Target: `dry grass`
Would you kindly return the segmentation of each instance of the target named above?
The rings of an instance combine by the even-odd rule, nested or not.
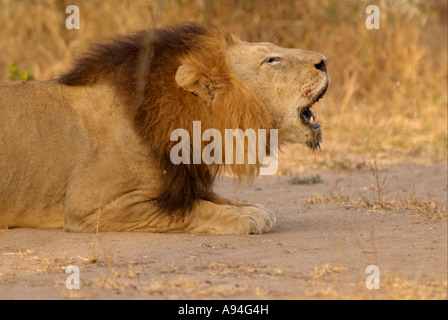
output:
[[[446,300],[448,289],[446,280],[444,281],[436,281],[426,282],[418,279],[408,280],[396,277],[386,277],[383,283],[384,293],[379,297],[382,299],[409,300]]]
[[[379,290],[367,290],[364,282],[354,283],[344,283],[339,279],[335,278],[331,284],[321,284],[314,287],[306,292],[308,297],[317,299],[372,300],[447,300],[447,284],[446,280],[427,281],[420,279],[405,279],[394,276],[386,276],[381,281]],[[344,292],[341,287],[345,288],[350,287],[349,292]]]
[[[153,25],[158,26],[192,20],[224,26],[247,41],[272,41],[280,45],[319,51],[328,56],[332,84],[326,98],[316,106],[315,111],[320,114],[325,133],[322,153],[314,158],[313,164],[334,167],[356,167],[357,162],[351,160],[351,155],[362,154],[375,150],[380,158],[395,159],[399,161],[420,160],[426,162],[445,161],[447,145],[447,72],[446,1],[402,1],[380,0],[365,1],[233,0],[224,1],[210,0],[124,0],[92,1],[44,0],[0,0],[0,80],[6,80],[9,63],[14,62],[22,69],[31,68],[36,79],[48,79],[63,71],[74,55],[95,41],[115,34],[132,32]],[[381,11],[381,30],[368,30],[365,26],[365,6],[378,3]],[[77,4],[81,13],[81,30],[67,30],[65,26],[65,7],[70,4]],[[302,147],[285,150],[292,163],[310,159],[310,154]]]
[[[345,267],[333,267],[329,264],[326,264],[321,266],[317,266],[314,268],[314,272],[313,279],[322,279],[328,274],[339,273],[348,269]]]
[[[359,192],[357,197],[346,193],[342,187],[339,187],[337,191],[331,191],[326,195],[316,194],[304,201],[307,205],[319,203],[332,204],[337,204],[348,209],[354,209],[362,211],[374,211],[381,212],[390,211],[409,210],[413,214],[425,217],[430,222],[447,219],[448,215],[447,208],[437,202],[433,199],[425,199],[417,196],[415,190],[415,184],[412,192],[404,197],[391,197],[389,194],[388,181],[387,181],[389,170],[388,168],[380,168],[375,154],[373,154],[370,161],[363,160],[363,166],[368,172],[375,183],[362,189],[371,190],[371,195],[365,195]]]
[[[177,298],[178,295],[183,296],[186,294],[191,298],[196,299],[224,298],[235,295],[247,292],[248,286],[215,285],[209,283],[205,283],[190,279],[179,277],[178,279],[172,280],[167,280],[158,282],[154,282],[140,289],[151,294],[159,294],[165,296],[167,295],[171,297]]]
[[[316,194],[304,201],[307,205],[320,203],[329,204],[336,204],[344,207],[348,209],[352,209],[361,211],[380,212],[388,212],[404,210],[409,210],[413,214],[424,217],[430,222],[441,220],[446,220],[448,217],[447,208],[432,199],[422,199],[412,195],[406,198],[393,198],[386,196],[379,200],[370,198],[361,194],[357,197],[346,193],[342,188],[335,192],[330,192],[326,195]]]
[[[279,268],[275,267],[270,267],[265,265],[247,264],[234,264],[226,262],[212,262],[208,264],[198,267],[197,270],[204,272],[208,274],[220,277],[223,276],[232,276],[238,278],[247,278],[254,277],[262,275],[267,276],[278,275],[284,273]]]

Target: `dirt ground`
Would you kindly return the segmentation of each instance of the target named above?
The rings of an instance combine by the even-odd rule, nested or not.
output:
[[[0,299],[351,299],[447,299],[447,219],[423,214],[414,214],[412,209],[372,210],[335,202],[313,201],[342,190],[356,199],[359,194],[374,197],[376,193],[368,188],[375,183],[367,170],[340,170],[300,173],[303,178],[318,174],[323,182],[315,184],[289,184],[290,177],[262,177],[249,186],[245,184],[238,185],[230,178],[225,178],[217,184],[216,190],[227,196],[262,204],[277,214],[278,223],[268,234],[243,236],[220,236],[177,234],[109,233],[97,234],[72,234],[57,230],[12,229],[0,231]],[[397,199],[407,199],[413,196],[426,201],[433,207],[436,203],[445,208],[447,204],[447,164],[427,166],[404,164],[390,167],[387,178],[388,196]],[[70,265],[78,266],[79,270],[80,288],[69,290],[66,286],[66,268]],[[370,265],[378,265],[380,289],[366,289],[366,268]]]

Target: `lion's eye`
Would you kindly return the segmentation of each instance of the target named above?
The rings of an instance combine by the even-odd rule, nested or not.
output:
[[[275,56],[271,57],[269,57],[264,60],[263,63],[268,63],[273,64],[271,63],[277,62],[281,60],[281,57]]]

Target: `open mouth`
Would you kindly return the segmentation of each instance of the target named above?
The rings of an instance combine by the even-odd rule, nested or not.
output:
[[[302,110],[300,113],[301,118],[304,123],[309,126],[315,130],[321,128],[321,124],[320,124],[317,122],[315,122],[316,117],[315,116],[311,110],[312,105],[309,105],[302,109]]]
[[[312,106],[317,102],[325,95],[327,88],[327,86],[312,103],[304,107],[299,109],[300,118],[301,118],[305,125],[307,125],[313,129],[313,130],[317,130],[322,127],[321,124],[316,121],[316,117],[315,116],[311,110]]]

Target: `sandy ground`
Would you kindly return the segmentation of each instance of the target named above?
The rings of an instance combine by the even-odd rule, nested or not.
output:
[[[13,229],[0,231],[0,299],[334,299],[351,298],[358,299],[407,299],[447,299],[447,219],[432,219],[428,216],[412,214],[412,210],[397,210],[372,212],[338,204],[306,201],[318,193],[324,196],[343,187],[346,194],[375,196],[369,188],[374,182],[371,175],[365,170],[340,171],[306,172],[302,176],[319,174],[323,183],[310,185],[288,184],[289,177],[261,177],[250,186],[243,184],[238,186],[231,178],[225,178],[217,184],[217,191],[227,196],[262,204],[276,213],[279,222],[271,232],[261,235],[239,236],[221,236],[173,234],[109,233],[98,234],[71,234],[58,230]],[[422,199],[433,199],[443,207],[447,204],[447,168],[445,164],[432,166],[398,165],[390,167],[387,182],[390,196],[406,199],[412,193]],[[67,290],[65,269],[71,264],[79,268],[80,289]],[[375,264],[379,269],[379,289],[367,289],[365,283],[368,275],[365,268]]]

